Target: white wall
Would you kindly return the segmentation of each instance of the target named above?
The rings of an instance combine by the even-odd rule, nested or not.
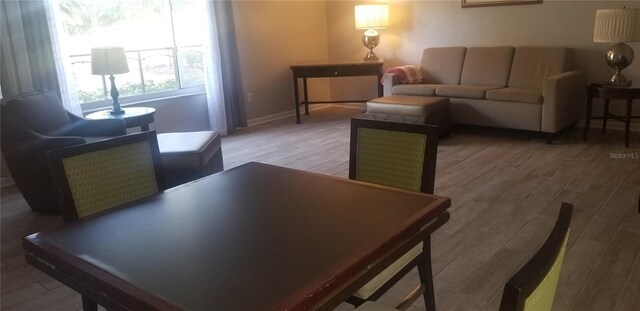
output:
[[[593,28],[596,10],[604,8],[640,8],[640,1],[562,1],[546,0],[541,4],[501,6],[470,8],[461,8],[458,0],[452,1],[389,1],[390,6],[391,24],[389,28],[381,31],[381,43],[375,50],[377,54],[386,59],[385,68],[403,64],[411,64],[418,65],[423,48],[442,46],[498,46],[502,45],[519,46],[566,46],[574,49],[574,68],[585,73],[586,82],[603,82],[614,72],[607,65],[604,59],[605,51],[613,44],[593,42]],[[327,8],[329,57],[331,61],[347,60],[364,56],[367,50],[359,41],[363,31],[354,29],[353,23],[353,8],[357,1],[328,1]],[[365,82],[354,78],[353,86],[332,82],[332,94],[366,97],[374,97],[375,93],[364,89]],[[629,43],[638,55],[636,61],[622,73],[640,85],[640,43]],[[619,112],[623,112],[622,105],[613,105],[612,108]],[[636,105],[635,110],[640,115],[640,105]]]
[[[252,119],[294,110],[294,101],[292,76],[289,66],[294,64],[319,63],[328,61],[327,46],[326,1],[234,1],[233,5],[243,85],[245,92],[245,101],[249,100],[246,93],[252,93],[253,103],[246,102],[247,118]],[[310,100],[329,100],[329,83],[324,79],[315,79],[309,82]]]

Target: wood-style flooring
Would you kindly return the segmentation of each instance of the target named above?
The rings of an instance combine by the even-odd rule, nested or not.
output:
[[[586,144],[581,141],[581,129],[569,130],[548,146],[537,134],[523,132],[472,127],[458,127],[439,144],[435,194],[452,197],[451,220],[433,236],[433,266],[438,310],[498,310],[503,285],[542,243],[550,231],[562,201],[575,203],[568,250],[553,310],[640,310],[640,214],[638,209],[640,188],[640,134],[632,133],[631,148],[623,148],[623,132],[610,130],[605,135],[593,129]],[[349,118],[358,115],[360,109],[332,107],[312,112],[299,126],[290,118],[241,130],[223,139],[222,145],[226,169],[251,161],[257,161],[346,178],[348,170]],[[1,239],[0,302],[1,310],[80,310],[81,306],[79,295],[27,264],[20,243],[21,238],[28,234],[60,226],[62,222],[59,216],[33,214],[15,187],[1,189]],[[417,272],[413,271],[380,300],[394,306],[417,282]],[[421,298],[409,310],[425,310]],[[353,310],[349,305],[343,305],[339,310]]]

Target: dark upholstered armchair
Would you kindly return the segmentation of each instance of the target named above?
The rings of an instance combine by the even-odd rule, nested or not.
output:
[[[35,91],[21,94],[4,100],[0,105],[1,148],[10,172],[18,188],[34,212],[58,212],[58,207],[47,162],[46,151],[85,143],[85,137],[104,137],[117,136],[126,134],[126,128],[124,123],[121,119],[99,120],[86,120],[66,111],[57,95],[51,91]]]

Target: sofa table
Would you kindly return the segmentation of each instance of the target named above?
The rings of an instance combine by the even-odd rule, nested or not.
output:
[[[632,111],[633,101],[636,99],[640,99],[640,87],[636,85],[632,85],[631,87],[607,87],[600,84],[586,84],[587,94],[587,106],[585,122],[585,127],[583,135],[583,141],[586,141],[590,125],[591,119],[603,119],[602,129],[602,133],[605,132],[608,119],[611,118],[621,121],[625,123],[625,147],[629,147],[630,126],[632,118],[640,118],[640,116],[632,116]],[[611,99],[626,99],[627,104],[626,115],[622,116],[616,115],[609,113],[609,103]],[[592,108],[593,98],[600,98],[604,99],[604,109],[602,117],[592,117]]]
[[[123,119],[127,128],[140,127],[142,131],[148,131],[150,123],[154,122],[154,115],[156,110],[154,108],[146,107],[127,107],[123,109],[125,113],[117,115],[111,115],[110,113],[111,109],[103,110],[88,114],[85,118],[93,120],[108,119]]]
[[[300,110],[300,104],[305,104],[305,115],[309,114],[308,104],[319,103],[334,103],[357,102],[366,102],[367,100],[331,101],[323,101],[311,102],[308,100],[307,83],[307,78],[323,78],[338,77],[361,76],[377,76],[376,83],[379,97],[383,97],[383,87],[381,83],[381,79],[383,74],[383,61],[370,62],[336,63],[301,65],[294,65],[290,66],[293,76],[295,103],[296,121],[297,125],[301,123]],[[303,81],[303,101],[299,102],[298,80],[300,77]]]

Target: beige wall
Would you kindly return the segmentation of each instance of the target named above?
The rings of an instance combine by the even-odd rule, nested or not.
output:
[[[242,79],[245,92],[245,101],[249,100],[246,93],[252,93],[253,103],[246,102],[247,118],[252,119],[293,110],[293,83],[289,66],[293,64],[326,62],[328,59],[326,1],[234,1],[233,7],[240,58]],[[310,100],[329,100],[329,83],[324,79],[315,79],[309,83]]]
[[[391,24],[389,28],[381,31],[381,43],[374,51],[386,60],[385,68],[403,64],[419,64],[422,51],[425,47],[446,46],[495,46],[502,45],[567,46],[574,49],[574,67],[584,72],[588,82],[599,82],[605,80],[613,73],[604,60],[604,55],[611,43],[593,43],[593,28],[596,10],[603,8],[640,8],[640,1],[564,1],[544,0],[543,4],[502,6],[474,8],[461,8],[459,0],[447,1],[390,1]],[[327,6],[327,13],[329,57],[331,61],[349,60],[355,57],[362,57],[367,51],[359,41],[363,31],[354,29],[353,8],[357,1],[328,1]],[[331,85],[332,94],[343,96],[373,97],[376,93],[365,88],[366,82],[354,78],[354,86],[333,81]],[[638,56],[635,62],[622,72],[629,78],[640,83],[640,43],[629,43]],[[640,107],[636,107],[639,114]]]

